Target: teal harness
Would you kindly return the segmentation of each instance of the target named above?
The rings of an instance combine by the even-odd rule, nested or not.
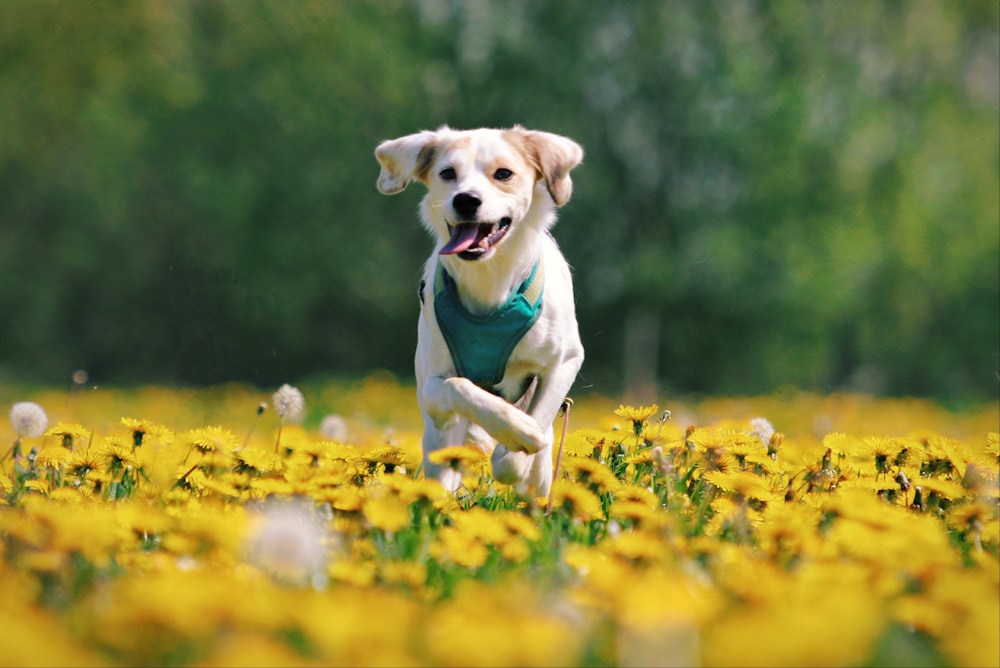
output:
[[[461,303],[455,282],[439,263],[436,271],[434,290],[434,306],[437,321],[447,344],[458,375],[467,378],[483,389],[495,393],[495,387],[503,378],[510,354],[524,335],[537,320],[541,312],[544,281],[542,262],[538,260],[528,277],[502,306],[493,312],[484,316],[472,315]],[[423,284],[420,295],[423,302]]]

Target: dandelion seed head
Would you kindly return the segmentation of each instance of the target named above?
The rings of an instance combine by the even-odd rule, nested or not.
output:
[[[752,431],[760,440],[765,446],[769,444],[773,435],[775,434],[775,429],[769,420],[763,417],[759,417],[751,420],[750,423]]]
[[[272,397],[272,402],[277,413],[282,420],[294,421],[298,420],[302,415],[304,411],[305,405],[304,397],[300,390],[288,384],[284,384],[276,391]]]
[[[13,405],[9,414],[10,421],[18,437],[28,437],[32,438],[40,436],[45,432],[48,422],[47,415],[41,406],[33,402],[18,402]]]
[[[320,425],[320,433],[325,438],[334,441],[343,442],[347,440],[348,431],[346,421],[339,415],[332,414],[324,417]]]
[[[293,584],[307,584],[319,589],[326,585],[327,537],[323,522],[311,505],[303,502],[270,502],[264,506],[257,525],[248,538],[247,549],[251,561],[277,579]]]

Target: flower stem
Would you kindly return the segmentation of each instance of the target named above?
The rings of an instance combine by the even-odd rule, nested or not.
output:
[[[570,413],[570,408],[573,402],[571,398],[567,397],[562,404],[563,413],[564,417],[562,433],[560,439],[555,467],[553,474],[552,487],[558,479],[560,472],[565,441],[568,429]],[[554,496],[550,485],[546,510],[546,515],[550,515],[553,507]]]

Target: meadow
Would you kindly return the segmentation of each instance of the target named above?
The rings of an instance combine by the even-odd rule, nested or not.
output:
[[[441,451],[440,462],[462,471],[464,486],[452,495],[420,471],[420,423],[412,388],[382,374],[355,381],[333,381],[267,391],[236,384],[203,389],[95,388],[81,382],[66,390],[0,388],[4,419],[0,430],[0,607],[0,665],[630,666],[1000,666],[1000,560],[998,407],[994,404],[949,408],[926,400],[787,393],[767,397],[678,399],[640,406],[596,396],[578,396],[571,409],[552,497],[543,499],[493,481],[485,455],[463,444]],[[564,417],[556,419],[557,442],[563,434]]]

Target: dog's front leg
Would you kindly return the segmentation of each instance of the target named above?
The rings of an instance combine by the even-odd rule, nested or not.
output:
[[[425,453],[450,443],[439,442],[458,416],[480,426],[495,439],[508,444],[511,449],[534,453],[544,448],[551,443],[551,435],[546,435],[534,418],[501,398],[484,390],[465,378],[435,376],[426,380],[422,387],[421,402],[424,413],[434,429],[425,429]]]
[[[551,449],[554,433],[552,425],[571,388],[583,361],[582,350],[573,352],[559,364],[540,376],[527,412],[537,424],[545,427],[545,447],[533,455],[526,451],[517,452],[501,444],[494,450],[491,460],[494,476],[498,481],[508,484],[522,482],[538,496],[548,496],[552,484],[553,468]]]
[[[445,415],[424,403],[423,419],[424,425],[422,444],[424,473],[426,477],[438,479],[449,491],[455,491],[462,484],[461,473],[450,468],[433,463],[428,458],[429,454],[446,446],[464,443],[465,434],[468,430],[468,422],[454,414]],[[423,402],[426,397],[421,397]]]

